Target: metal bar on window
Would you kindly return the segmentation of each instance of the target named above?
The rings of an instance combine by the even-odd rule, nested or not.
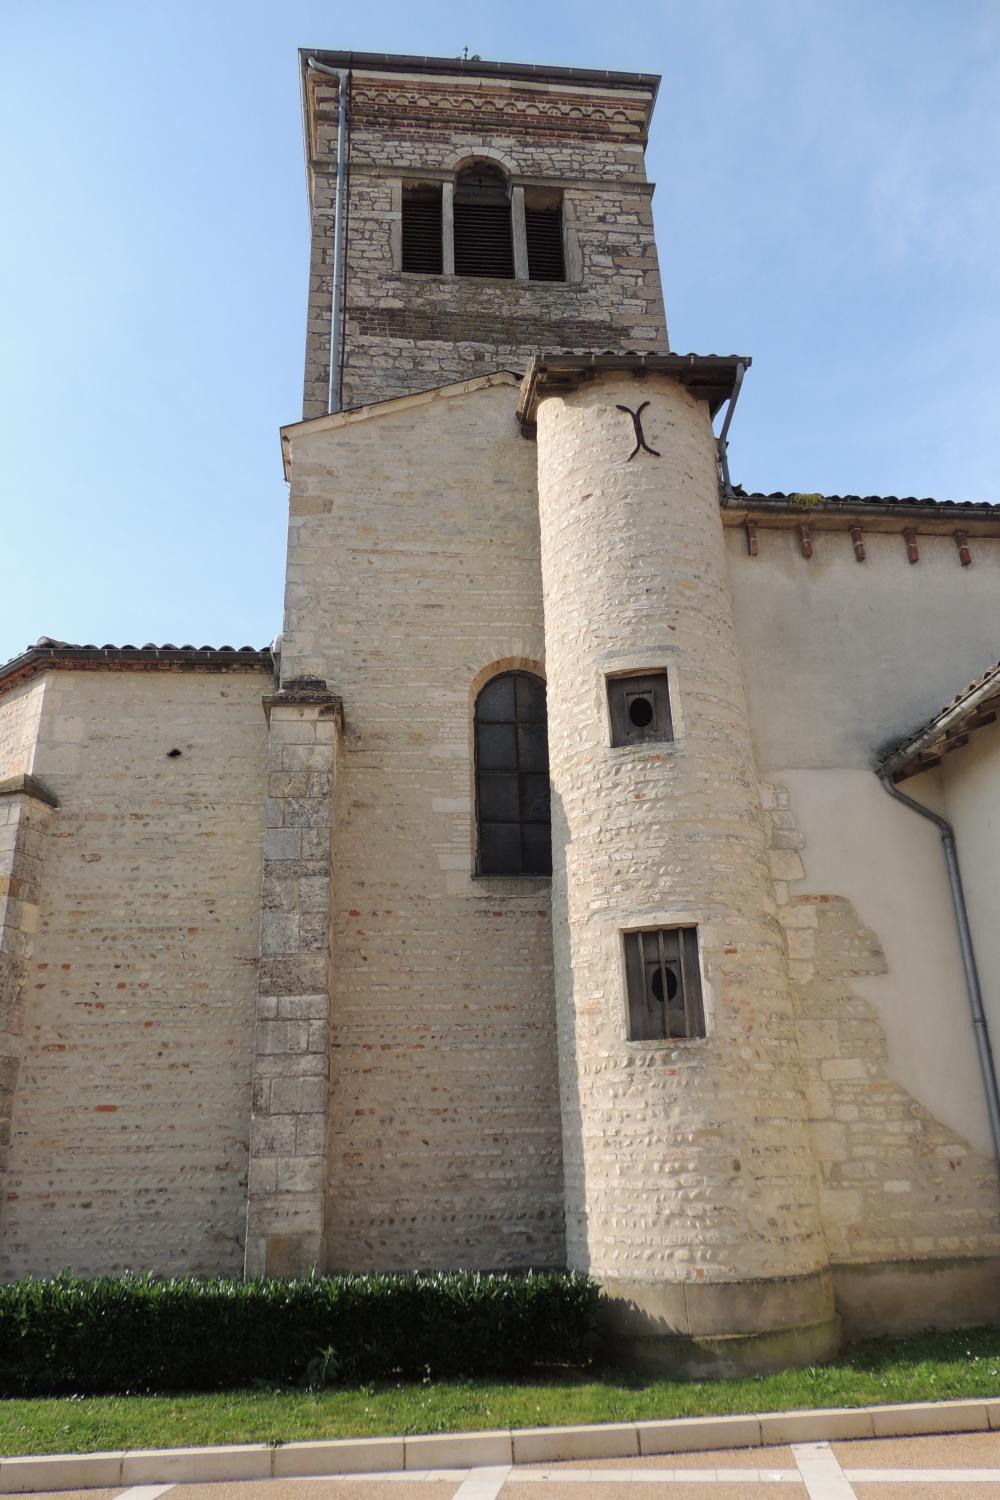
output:
[[[664,934],[662,930],[658,930],[656,935],[661,986],[663,1018],[663,1030],[665,1038],[669,1039],[671,1037],[669,991],[664,943]]]
[[[685,928],[678,933],[685,1019],[685,1032],[688,1037],[701,1037],[704,1033],[704,1026],[698,965],[697,932],[695,928]]]

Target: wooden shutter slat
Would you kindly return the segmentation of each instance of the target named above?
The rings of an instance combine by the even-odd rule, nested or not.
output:
[[[473,203],[455,202],[454,209],[454,233],[455,271],[457,275],[512,279],[514,274],[512,237],[509,205],[505,204]]]
[[[542,211],[525,208],[525,216],[529,277],[533,280],[565,281],[561,215],[559,210]]]
[[[441,194],[440,190],[432,193],[404,193],[402,207],[402,270],[427,274],[441,274],[443,270],[442,239],[442,215]]]

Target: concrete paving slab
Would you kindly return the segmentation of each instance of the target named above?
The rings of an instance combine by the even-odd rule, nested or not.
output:
[[[801,1443],[870,1437],[875,1435],[872,1412],[863,1408],[797,1411],[762,1415],[760,1419],[761,1436],[764,1442],[789,1443]]]
[[[272,1471],[275,1477],[362,1473],[401,1470],[405,1468],[405,1452],[404,1439],[400,1437],[327,1441],[298,1442],[280,1445],[274,1449]]]
[[[990,1429],[985,1401],[955,1401],[946,1403],[918,1403],[903,1405],[889,1405],[872,1408],[875,1437],[957,1432]]]
[[[853,1486],[857,1500],[1000,1500],[1000,1484],[953,1484],[915,1481],[897,1484],[889,1483],[861,1484]]]
[[[501,1493],[501,1500],[651,1500],[654,1492],[666,1500],[803,1500],[805,1492],[799,1482],[737,1482],[673,1481],[659,1489],[649,1484],[601,1484],[598,1480],[591,1484],[563,1484],[553,1480],[537,1485],[508,1485]]]
[[[581,1426],[553,1428],[520,1429],[513,1431],[513,1460],[515,1464],[547,1462],[551,1458],[578,1461],[595,1457],[621,1457],[638,1456],[639,1450],[636,1424],[602,1424],[594,1426]]]
[[[111,1500],[122,1493],[120,1488],[102,1489],[88,1489],[79,1490],[45,1491],[33,1493],[33,1500]]]
[[[585,1464],[588,1470],[646,1469],[665,1470],[713,1468],[768,1469],[797,1471],[791,1448],[786,1445],[770,1445],[765,1447],[752,1447],[607,1459],[588,1459]],[[561,1464],[555,1462],[545,1465],[546,1470],[558,1472]],[[573,1467],[580,1467],[580,1460],[569,1461]]]
[[[27,1456],[0,1459],[0,1491],[11,1493],[47,1492],[75,1490],[92,1484],[96,1487],[121,1486],[123,1455],[120,1451],[103,1453]]]
[[[830,1444],[835,1456],[844,1469],[898,1468],[931,1469],[964,1467],[988,1469],[1000,1467],[1000,1433],[972,1432],[947,1436],[922,1436]]]
[[[122,1484],[128,1486],[178,1481],[198,1482],[216,1480],[262,1479],[271,1477],[272,1450],[268,1444],[254,1444],[156,1450],[135,1450],[125,1453],[122,1468]],[[3,1476],[0,1466],[0,1482]]]
[[[512,1441],[510,1432],[493,1430],[471,1433],[446,1434],[410,1437],[405,1438],[405,1468],[429,1469],[433,1468],[450,1469],[507,1465],[512,1463]]]
[[[672,1454],[682,1452],[760,1445],[760,1422],[758,1416],[732,1416],[648,1421],[635,1424],[639,1439],[639,1450],[642,1455]]]
[[[249,1484],[240,1482],[221,1484],[178,1485],[170,1492],[169,1500],[221,1500],[419,1500],[452,1500],[461,1480],[454,1478],[438,1482],[425,1481],[416,1485],[408,1479],[388,1480],[380,1476],[371,1479],[352,1476],[339,1476],[329,1479],[302,1479],[278,1480]]]

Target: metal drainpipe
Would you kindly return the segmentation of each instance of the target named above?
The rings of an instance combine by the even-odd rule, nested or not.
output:
[[[959,938],[965,980],[976,1046],[983,1084],[995,1157],[1000,1168],[1000,1094],[986,1016],[983,1007],[981,990],[958,860],[953,828],[945,818],[899,790],[888,775],[880,774],[879,778],[883,787],[891,796],[936,825],[941,835]]]
[[[726,415],[717,440],[717,449],[723,480],[723,495],[724,503],[732,498],[733,494],[728,463],[728,444],[727,437],[745,373],[745,366],[740,361],[737,365],[733,388],[727,407]]]
[[[342,355],[342,319],[341,315],[343,268],[343,242],[346,121],[346,110],[350,73],[345,69],[332,69],[310,56],[307,64],[312,70],[338,77],[337,178],[336,176],[330,349],[328,388],[328,414],[340,411],[339,384],[339,372]]]

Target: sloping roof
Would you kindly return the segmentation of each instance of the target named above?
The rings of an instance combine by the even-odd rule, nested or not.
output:
[[[735,500],[755,507],[769,505],[779,508],[793,505],[797,509],[874,507],[908,507],[923,508],[930,507],[967,512],[991,512],[1000,516],[1000,506],[989,502],[942,500],[929,498],[887,496],[829,495],[818,496],[807,492],[749,492],[737,484],[732,491]]]
[[[970,733],[996,721],[1000,708],[1000,661],[970,684],[920,729],[883,757],[878,771],[899,781],[937,765],[945,754],[966,744]]]
[[[534,434],[538,403],[541,397],[573,389],[601,372],[659,373],[672,377],[701,399],[707,400],[712,416],[733,395],[740,367],[745,370],[752,362],[749,355],[708,355],[607,350],[590,352],[568,351],[539,352],[530,359],[522,384],[517,414],[523,436]]]
[[[43,672],[56,669],[165,671],[174,670],[229,671],[271,671],[273,664],[269,647],[219,647],[184,645],[105,646],[70,644],[42,636],[38,642],[0,667],[0,692]]]
[[[304,66],[311,56],[326,67],[382,72],[435,73],[455,76],[496,77],[569,85],[582,84],[588,87],[599,87],[649,90],[655,99],[662,75],[484,60],[478,57],[438,57],[300,48],[299,54]]]

